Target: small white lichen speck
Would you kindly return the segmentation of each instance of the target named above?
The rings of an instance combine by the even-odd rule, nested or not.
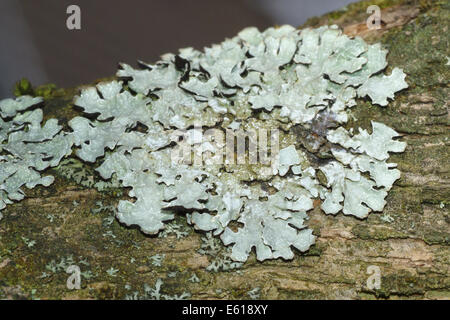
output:
[[[260,32],[255,28],[246,28],[236,36],[201,52],[191,48],[181,49],[178,54],[167,54],[155,65],[140,63],[141,70],[122,63],[117,75],[121,79],[83,90],[74,102],[93,118],[77,117],[68,122],[74,132],[61,134],[56,121],[49,120],[41,129],[42,114],[40,109],[16,115],[39,101],[26,97],[0,103],[1,117],[5,119],[15,117],[10,121],[0,120],[0,147],[6,151],[0,154],[0,209],[12,200],[20,200],[23,196],[19,188],[23,184],[30,188],[39,183],[47,185],[53,181],[35,172],[57,164],[64,155],[68,154],[73,142],[78,157],[87,162],[103,161],[97,170],[104,179],[116,178],[130,190],[129,194],[135,201],[120,201],[116,217],[125,225],[138,225],[144,233],[156,234],[165,228],[165,224],[181,212],[186,213],[188,221],[196,229],[210,232],[232,247],[231,259],[244,263],[254,247],[258,260],[281,258],[293,259],[292,247],[305,252],[314,243],[315,237],[306,224],[307,212],[313,208],[313,200],[320,197],[323,211],[328,214],[342,213],[364,218],[372,211],[383,211],[386,194],[401,174],[394,163],[388,163],[389,152],[403,152],[407,144],[394,140],[398,135],[394,130],[378,122],[372,122],[371,133],[364,129],[346,131],[343,126],[348,120],[348,109],[356,105],[356,98],[367,97],[380,106],[386,106],[394,93],[407,87],[403,71],[395,67],[390,75],[381,74],[387,65],[386,52],[379,44],[369,45],[360,38],[348,38],[336,26],[297,30],[289,25]],[[194,127],[199,123],[204,127],[234,132],[255,128],[280,129],[280,149],[277,167],[254,165],[213,164],[214,156],[223,145],[198,140]],[[172,152],[188,145],[202,145],[205,163],[197,165],[183,163],[173,164]],[[179,130],[187,130],[186,139],[174,139]],[[316,178],[319,170],[327,180]],[[20,130],[25,125],[30,126],[27,132]]]

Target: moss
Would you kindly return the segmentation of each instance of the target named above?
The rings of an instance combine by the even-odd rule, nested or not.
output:
[[[425,298],[433,300],[435,299],[442,300],[449,300],[450,298],[450,291],[430,291],[426,293]]]
[[[325,245],[321,243],[317,243],[311,247],[307,252],[303,253],[303,256],[315,256],[319,257],[323,253],[325,246]]]
[[[51,98],[57,93],[60,95],[64,95],[64,92],[61,88],[59,92],[58,92],[57,88],[55,84],[45,84],[47,85],[42,85],[34,89],[34,94],[37,96],[43,97],[46,101],[47,100]]]
[[[376,296],[375,295],[364,292],[362,292],[358,294],[358,298],[362,300],[376,300]]]
[[[317,290],[298,290],[294,291],[284,290],[279,290],[280,298],[284,300],[313,300],[320,299],[323,297],[323,293],[321,291]]]
[[[381,282],[381,286],[380,290],[376,290],[375,293],[376,296],[386,298],[392,295],[403,296],[411,296],[416,295],[423,296],[429,284],[436,280],[441,281],[441,277],[437,277],[429,274],[429,279],[426,279],[421,276],[412,275],[412,274],[406,271],[402,270],[394,274],[390,274],[382,277]]]
[[[28,79],[24,78],[15,84],[13,94],[17,97],[24,95],[36,96],[42,97],[46,100],[57,97],[62,97],[67,95],[66,89],[59,88],[54,84],[46,84],[34,87]]]
[[[408,234],[394,230],[391,228],[380,226],[376,227],[363,223],[355,225],[352,229],[352,233],[360,239],[365,240],[375,240],[382,241],[390,239],[404,239],[408,238]]]
[[[445,245],[450,245],[450,233],[446,232],[432,231],[432,232],[424,234],[423,238],[426,243],[430,245],[436,244]]]
[[[446,65],[447,61],[445,53],[450,56],[448,45],[450,38],[448,30],[450,23],[450,16],[449,9],[440,9],[433,7],[400,30],[387,33],[381,40],[386,44],[389,50],[388,60],[390,65],[394,65],[403,69],[408,76],[407,80],[410,85],[410,89],[414,89],[418,86],[423,88],[438,87],[447,82],[450,77],[450,69]]]
[[[16,97],[24,95],[34,95],[34,91],[32,87],[31,83],[28,79],[24,78],[21,79],[21,80],[16,83],[14,88],[13,92]]]

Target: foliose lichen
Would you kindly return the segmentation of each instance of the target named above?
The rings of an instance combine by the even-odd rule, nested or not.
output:
[[[30,96],[21,96],[15,100],[9,99],[0,101],[0,211],[13,201],[22,200],[25,196],[21,188],[25,186],[30,189],[38,185],[49,186],[55,179],[51,176],[41,176],[39,172],[51,167],[57,166],[62,158],[71,153],[72,143],[67,134],[61,131],[61,127],[56,119],[50,119],[42,127],[43,113],[39,108],[31,109],[43,101],[41,98],[34,98]],[[0,212],[0,220],[2,216]]]
[[[118,205],[117,218],[126,225],[137,225],[146,234],[157,234],[179,213],[185,214],[188,222],[197,230],[209,232],[231,247],[231,260],[245,262],[254,247],[258,261],[279,258],[293,259],[292,247],[305,252],[314,243],[315,237],[306,224],[314,199],[322,199],[321,207],[326,214],[342,213],[364,219],[372,211],[383,211],[387,193],[400,175],[395,163],[388,163],[389,152],[403,152],[407,144],[395,140],[398,134],[383,124],[372,121],[372,132],[361,129],[356,133],[343,127],[348,121],[350,108],[356,105],[356,98],[367,97],[384,108],[396,92],[407,87],[403,71],[395,67],[390,75],[384,75],[387,51],[379,44],[369,45],[360,38],[348,38],[335,26],[298,30],[290,26],[282,26],[261,32],[254,28],[246,28],[236,36],[201,52],[191,48],[181,49],[178,54],[166,54],[155,66],[140,62],[141,70],[122,63],[117,80],[84,89],[74,102],[91,117],[76,117],[68,123],[73,132],[61,133],[55,121],[50,121],[41,129],[42,114],[19,116],[10,122],[0,122],[0,146],[9,153],[0,159],[1,167],[9,168],[12,161],[27,169],[26,173],[0,175],[0,207],[11,199],[18,200],[24,197],[17,189],[25,183],[29,188],[39,183],[48,185],[52,180],[43,178],[36,172],[57,164],[75,144],[77,157],[88,162],[103,161],[97,170],[104,180],[115,179],[131,190],[128,195],[136,201],[121,200]],[[2,118],[10,117],[38,102],[20,98],[15,102],[1,102]],[[235,148],[234,143],[242,134],[247,142]],[[261,147],[254,163],[251,146]],[[25,122],[32,128],[27,133],[20,129]],[[213,135],[203,134],[202,128],[213,129]],[[263,132],[264,136],[256,136],[248,133]],[[273,161],[264,161],[268,153]],[[16,141],[22,148],[14,148]],[[182,158],[173,157],[184,152]],[[230,149],[228,137],[233,141]],[[223,158],[231,152],[232,157]]]

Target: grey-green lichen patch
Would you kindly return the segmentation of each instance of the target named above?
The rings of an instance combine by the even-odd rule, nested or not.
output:
[[[215,272],[224,271],[232,271],[238,269],[242,267],[242,263],[234,261],[231,257],[231,252],[230,248],[224,247],[219,239],[213,236],[212,232],[207,232],[202,238],[202,243],[198,253],[205,255],[209,258],[210,264],[206,268],[207,271]]]
[[[379,44],[368,45],[360,38],[349,38],[334,26],[298,31],[288,25],[260,32],[255,28],[247,28],[234,37],[201,52],[191,48],[183,49],[177,54],[167,54],[155,65],[141,63],[141,71],[122,63],[118,74],[133,92],[124,91],[122,82],[115,81],[84,90],[74,102],[88,113],[98,115],[95,121],[79,117],[70,121],[79,158],[92,162],[103,156],[105,162],[97,169],[105,180],[115,175],[123,185],[132,189],[129,194],[136,202],[120,201],[117,218],[126,225],[138,225],[145,233],[156,234],[165,228],[165,222],[173,219],[179,211],[188,213],[188,222],[198,230],[210,231],[227,245],[232,245],[231,259],[244,262],[255,247],[257,260],[280,258],[293,259],[292,247],[304,252],[313,244],[315,238],[305,224],[308,210],[313,209],[313,198],[323,199],[322,210],[333,215],[340,211],[363,218],[371,211],[382,211],[387,193],[400,175],[394,164],[386,163],[390,152],[402,152],[406,144],[393,140],[398,134],[380,123],[373,123],[373,133],[362,130],[356,135],[338,126],[348,122],[348,109],[355,105],[355,98],[367,96],[375,103],[385,107],[396,91],[407,87],[403,72],[396,68],[387,76],[379,73],[386,68],[386,52]],[[231,131],[237,136],[240,129],[258,128],[282,130],[276,164],[247,164],[243,165],[215,162],[217,154],[223,154],[227,144],[216,141],[205,141],[197,126],[214,128],[225,134]],[[318,137],[316,145],[305,151],[293,133],[299,127]],[[201,147],[188,156],[195,164],[182,162],[173,163],[173,151],[180,152],[190,147]],[[327,180],[320,181],[315,177],[319,170]],[[317,158],[328,158],[326,162],[310,161]],[[253,183],[265,180],[266,187]],[[195,163],[199,155],[203,162]],[[105,156],[106,148],[113,151]]]
[[[92,167],[76,158],[66,158],[61,161],[58,166],[54,168],[56,174],[65,178],[70,179],[74,181],[78,184],[84,187],[89,188],[94,188],[100,191],[108,191],[116,189],[119,196],[122,194],[121,184],[114,175],[110,180],[106,180],[98,179],[96,173]]]
[[[130,293],[125,296],[125,300],[183,300],[191,298],[191,293],[187,292],[186,291],[180,294],[176,294],[172,295],[164,294],[161,289],[164,283],[162,279],[158,278],[155,283],[154,288],[147,284],[144,284],[144,291],[141,295],[137,290]]]
[[[373,122],[372,134],[360,128],[358,135],[342,128],[348,121],[350,108],[354,106],[357,98],[369,97],[375,104],[386,106],[395,92],[407,87],[404,73],[396,67],[389,76],[381,74],[386,67],[386,51],[379,44],[368,45],[360,38],[348,38],[336,26],[299,30],[287,25],[261,32],[254,28],[247,28],[234,37],[201,52],[190,48],[166,55],[155,65],[141,63],[141,71],[122,63],[118,75],[120,79],[84,89],[74,101],[89,117],[76,117],[68,123],[73,132],[57,135],[60,128],[52,121],[41,130],[11,135],[18,141],[36,138],[44,145],[49,142],[62,144],[50,165],[55,165],[70,149],[72,143],[77,146],[76,155],[86,162],[102,161],[97,170],[104,180],[115,179],[130,190],[128,195],[135,200],[120,200],[116,214],[118,220],[127,226],[137,225],[146,234],[159,234],[179,213],[186,214],[188,223],[198,230],[209,232],[231,248],[229,265],[246,261],[254,247],[258,261],[280,258],[293,259],[295,249],[304,252],[315,242],[315,237],[307,226],[307,212],[313,208],[313,199],[323,199],[322,208],[325,213],[335,214],[340,211],[363,219],[372,211],[383,211],[386,194],[400,174],[393,163],[387,163],[389,152],[402,152],[406,144],[394,140],[398,133],[382,124]],[[228,146],[217,137],[231,136],[233,141],[243,135],[262,130],[269,134],[267,151],[273,161],[252,162],[249,147],[244,146],[244,163],[234,163],[234,156],[239,160],[239,144],[233,152],[233,160],[223,158]],[[5,105],[5,117],[15,110],[26,109],[21,105]],[[203,128],[215,130],[213,139],[203,132]],[[248,142],[260,141],[261,137],[249,135]],[[189,157],[173,159],[182,152]],[[39,171],[47,168],[33,164]],[[35,122],[40,121],[37,113]]]
[[[54,167],[58,165],[62,158],[70,154],[72,146],[71,138],[63,132],[56,119],[50,119],[42,127],[43,113],[41,109],[29,109],[44,101],[40,98],[35,98],[28,96],[22,96],[14,100],[9,98],[0,102],[0,212],[6,205],[24,198],[23,185],[31,189],[38,185],[49,186],[55,179],[51,176],[41,176],[39,172],[49,167]]]

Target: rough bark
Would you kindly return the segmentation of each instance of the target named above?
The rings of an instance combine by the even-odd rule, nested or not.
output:
[[[188,236],[178,239],[173,235],[163,238],[145,236],[139,230],[127,228],[107,219],[111,214],[108,209],[94,214],[97,200],[106,205],[114,205],[122,196],[118,188],[101,192],[89,186],[99,178],[92,169],[96,166],[83,165],[78,171],[80,176],[65,177],[61,169],[48,171],[56,176],[56,183],[50,187],[27,190],[27,199],[7,207],[0,225],[0,298],[83,299],[121,299],[136,292],[145,298],[144,283],[153,288],[157,278],[163,279],[162,292],[171,295],[189,292],[193,299],[247,299],[249,290],[260,287],[260,299],[297,299],[342,298],[358,299],[391,298],[423,299],[450,298],[449,168],[449,127],[448,104],[450,6],[448,1],[373,0],[350,5],[346,9],[308,20],[307,25],[339,24],[348,35],[360,35],[370,42],[382,42],[389,50],[389,66],[404,68],[410,88],[396,95],[396,99],[385,109],[359,99],[350,127],[368,128],[371,120],[380,121],[400,132],[408,145],[406,152],[391,157],[403,174],[387,197],[387,205],[382,214],[372,214],[364,221],[340,214],[335,217],[322,214],[318,200],[308,222],[318,237],[316,245],[306,254],[297,253],[293,261],[257,262],[253,255],[239,271],[210,272],[205,269],[215,257],[198,253],[204,235],[190,231]],[[63,124],[79,112],[72,107],[71,99],[80,89],[57,89],[53,86],[29,87],[23,82],[16,87],[17,93],[29,93],[45,96],[44,112],[47,118],[58,117]],[[66,263],[57,264],[71,256],[87,277],[82,277],[81,290],[69,290],[66,286],[67,275],[63,269]],[[368,30],[365,23],[368,16],[365,9],[372,4],[378,4],[382,9],[382,30]],[[381,274],[381,289],[367,288],[367,270],[371,265],[380,267]],[[153,265],[150,257],[157,254],[165,254],[161,267]],[[194,273],[199,277],[199,283],[188,281]],[[178,225],[185,223],[180,219]]]

